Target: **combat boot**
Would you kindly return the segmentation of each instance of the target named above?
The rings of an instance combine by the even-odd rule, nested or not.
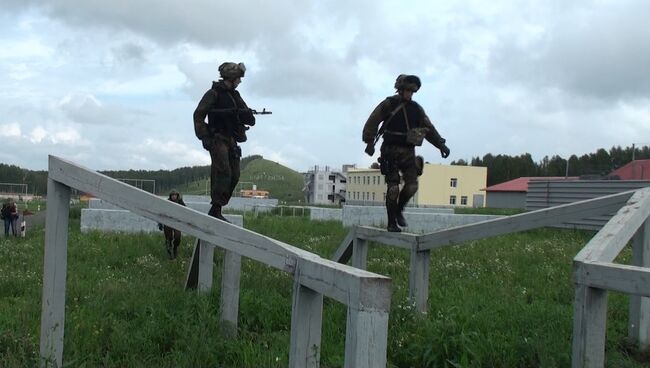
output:
[[[397,226],[396,219],[396,209],[392,206],[388,206],[387,210],[388,220],[387,231],[390,232],[401,232],[401,229]]]
[[[398,210],[395,216],[396,221],[399,226],[403,227],[407,227],[408,225],[403,215],[403,209],[399,209],[401,210]]]
[[[395,215],[396,221],[399,226],[403,227],[407,227],[408,225],[403,215],[404,207],[405,209],[406,202],[402,201],[400,195],[400,200],[398,203]]]
[[[209,215],[218,219],[225,222],[230,223],[222,214],[222,206],[216,205],[212,205],[212,206],[208,214]]]

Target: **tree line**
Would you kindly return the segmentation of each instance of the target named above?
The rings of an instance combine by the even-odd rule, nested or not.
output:
[[[635,159],[650,159],[650,147],[646,146],[632,148],[615,146],[608,150],[602,148],[593,153],[585,154],[581,156],[571,155],[568,159],[568,173],[567,169],[567,159],[556,155],[550,157],[546,156],[536,163],[528,152],[514,157],[502,154],[494,155],[489,153],[481,157],[474,157],[469,162],[462,159],[452,161],[451,165],[466,165],[487,167],[487,176],[488,186],[525,176],[574,176],[594,178],[599,177],[605,177],[612,171],[621,167]],[[207,179],[210,175],[210,165],[201,166],[183,167],[172,170],[121,170],[99,171],[109,177],[121,179],[140,179],[156,181],[156,194],[164,194],[171,189],[194,181]],[[0,164],[0,183],[28,183],[28,194],[45,195],[47,187],[47,171],[42,170],[38,171],[27,170],[14,165]],[[261,155],[252,155],[241,159],[241,170],[245,169],[246,165],[253,160],[263,158]]]
[[[199,180],[204,180],[210,176],[210,165],[201,166],[183,167],[172,170],[115,170],[99,171],[101,173],[115,179],[146,180],[155,180],[155,190],[156,194],[165,194],[171,189],[187,183]],[[41,195],[45,195],[47,190],[47,171],[44,170],[36,171],[24,169],[14,165],[0,164],[0,183],[28,184],[27,194]],[[261,155],[251,155],[242,159],[240,164],[242,171],[248,163],[256,159],[263,158]],[[152,187],[143,182],[142,189],[150,191]],[[0,186],[0,191],[4,191],[8,189],[8,185]],[[17,186],[11,189],[18,190]]]
[[[585,154],[581,156],[572,155],[567,159],[555,154],[551,157],[545,156],[540,162],[535,162],[529,153],[516,156],[485,154],[483,158],[475,157],[469,162],[462,159],[452,162],[451,165],[466,165],[487,167],[487,186],[493,185],[521,177],[540,176],[576,176],[584,178],[606,178],[609,173],[625,165],[633,160],[650,159],[650,147],[646,146],[633,148],[629,147],[623,148],[614,145],[609,151],[602,148],[593,153]]]

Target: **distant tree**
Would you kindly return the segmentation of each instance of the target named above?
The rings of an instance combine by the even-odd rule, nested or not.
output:
[[[450,165],[464,166],[468,166],[468,162],[462,159],[457,160],[459,161],[453,160]]]

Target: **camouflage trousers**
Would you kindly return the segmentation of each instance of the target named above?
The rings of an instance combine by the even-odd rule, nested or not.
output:
[[[213,205],[224,206],[228,203],[239,180],[240,176],[240,168],[241,148],[235,144],[233,140],[228,140],[217,136],[213,141],[213,145],[210,150],[211,164],[211,202]]]
[[[181,240],[182,235],[180,231],[164,225],[163,230],[165,236],[165,240],[166,248],[168,254],[172,259],[176,257]]]
[[[387,186],[386,199],[386,205],[390,221],[391,216],[391,212],[401,211],[418,190],[418,183],[417,178],[422,172],[421,158],[415,156],[415,147],[411,146],[389,145],[383,144],[381,148],[380,166],[381,172],[385,177]],[[400,191],[399,185],[403,179],[404,185]]]

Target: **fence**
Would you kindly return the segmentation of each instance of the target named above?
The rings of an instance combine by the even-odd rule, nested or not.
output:
[[[226,253],[221,295],[222,313],[220,317],[224,324],[237,326],[239,278],[241,255],[294,275],[290,337],[289,367],[319,367],[323,301],[323,295],[347,305],[347,312],[345,354],[345,367],[386,367],[388,320],[391,294],[389,278],[320,258],[313,254],[278,241],[215,219],[192,209],[181,206],[62,159],[49,156],[48,197],[46,220],[40,348],[41,366],[62,366],[66,283],[69,203],[71,188],[75,188],[152,220],[172,227],[201,240],[193,259],[188,278],[188,284],[193,269],[200,274],[196,279],[201,289],[210,287],[212,260],[210,256],[215,246],[225,249]]]
[[[576,257],[574,268],[574,278],[576,285],[573,351],[573,367],[603,367],[606,308],[606,289],[621,291],[633,294],[630,310],[631,315],[630,336],[644,347],[650,347],[650,300],[638,296],[650,297],[650,234],[650,188],[614,194],[497,219],[461,226],[423,235],[403,233],[392,233],[381,229],[366,227],[353,227],[331,259],[346,264],[351,258],[353,266],[366,269],[368,241],[373,241],[410,250],[409,296],[419,312],[426,312],[429,287],[429,275],[430,253],[432,249],[478,239],[549,226],[556,226],[568,222],[618,211],[617,215],[596,235]],[[623,266],[610,263],[634,234],[634,266]]]

